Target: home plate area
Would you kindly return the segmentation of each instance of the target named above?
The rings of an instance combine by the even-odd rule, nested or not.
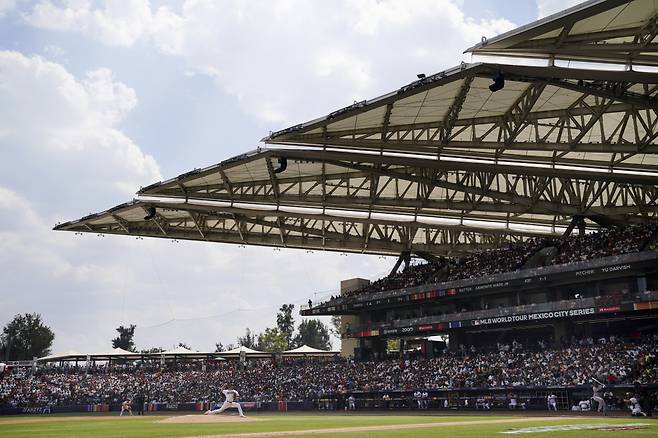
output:
[[[645,423],[632,423],[630,424],[585,424],[563,425],[532,427],[501,432],[504,434],[526,434],[530,433],[553,432],[565,431],[586,430],[618,431],[629,430],[635,430],[645,428],[651,424]]]

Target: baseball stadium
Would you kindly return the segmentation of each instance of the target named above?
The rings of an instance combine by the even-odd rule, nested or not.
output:
[[[74,351],[23,361],[8,361],[0,371],[0,435],[10,437],[248,437],[285,436],[390,437],[566,436],[658,436],[658,181],[658,3],[654,0],[591,0],[463,49],[475,60],[434,74],[419,74],[417,79],[381,96],[359,102],[265,136],[259,148],[139,189],[134,200],[54,227],[58,231],[296,249],[302,258],[307,250],[395,257],[389,273],[380,279],[336,278],[336,290],[310,299],[300,308],[300,316],[334,318],[340,321],[340,348],[332,352],[305,345],[273,354],[243,345],[227,351],[197,352],[183,346],[169,351],[133,352],[119,348],[96,354]]]

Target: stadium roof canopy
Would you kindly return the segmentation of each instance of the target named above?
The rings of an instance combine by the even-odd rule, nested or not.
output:
[[[658,66],[658,3],[654,0],[591,0],[488,40],[484,39],[481,43],[466,51],[478,55],[500,55],[508,57],[542,58],[552,61],[556,60],[619,63],[631,66],[636,64]]]
[[[421,79],[388,94],[368,101],[358,102],[318,119],[275,132],[265,138],[264,142],[318,148],[337,147],[349,150],[420,155],[430,158],[480,160],[482,164],[542,165],[557,169],[568,166],[588,172],[635,172],[658,175],[657,113],[658,105],[658,74],[644,72],[577,69],[480,63],[467,64]],[[493,78],[504,79],[503,88],[495,92],[489,91]]]
[[[270,134],[264,141],[271,145],[139,190],[140,199],[85,218],[56,226],[60,230],[144,236],[229,243],[395,255],[406,252],[422,255],[456,254],[495,247],[536,236],[561,234],[578,222],[592,227],[655,221],[658,213],[658,75],[646,72],[580,69],[480,63],[466,64],[418,80],[388,94],[331,112],[327,116]],[[496,92],[488,88],[493,84],[500,86]]]

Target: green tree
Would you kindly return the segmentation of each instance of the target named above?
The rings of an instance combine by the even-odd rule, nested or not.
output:
[[[258,335],[258,349],[262,351],[271,352],[280,352],[286,350],[288,344],[286,340],[285,334],[280,331],[279,328],[266,328],[264,332]]]
[[[294,309],[294,304],[283,304],[280,308],[278,314],[277,312],[276,321],[278,330],[283,334],[286,344],[286,349],[290,348],[293,338],[295,326],[294,319],[292,314]]]
[[[341,338],[343,329],[342,326],[342,322],[341,315],[332,315],[331,318],[331,326],[329,329],[330,333],[339,338]]]
[[[302,321],[298,328],[298,333],[295,337],[295,344],[299,346],[306,344],[311,347],[326,350],[330,350],[330,343],[329,330],[326,325],[317,319],[310,319]]]
[[[215,352],[220,352],[229,351],[235,348],[237,348],[232,344],[223,345],[221,342],[219,342],[215,344],[216,348],[215,347]]]
[[[41,357],[49,354],[54,338],[54,332],[47,326],[43,322],[40,314],[35,313],[31,314],[27,313],[23,315],[16,315],[13,320],[4,327],[0,339],[0,357],[4,357],[5,360],[30,360],[34,357]]]
[[[255,349],[257,346],[257,338],[256,333],[252,332],[247,326],[245,334],[243,337],[238,337],[237,340],[238,345],[240,345],[249,348]]]
[[[129,327],[119,326],[116,330],[120,335],[112,340],[112,348],[120,348],[129,351],[135,351],[134,336],[136,325],[132,324]]]

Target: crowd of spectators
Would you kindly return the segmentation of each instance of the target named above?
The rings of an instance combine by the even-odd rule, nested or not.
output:
[[[463,257],[443,258],[431,263],[411,265],[404,270],[379,279],[360,289],[343,295],[347,297],[390,290],[412,287],[440,282],[479,278],[509,272],[514,272],[522,269],[533,255],[544,248],[555,248],[555,255],[541,262],[546,265],[558,265],[635,252],[642,250],[656,231],[656,224],[606,229],[583,235],[574,235],[567,238],[539,238],[511,244],[503,248],[477,252]]]
[[[448,261],[449,273],[446,279],[448,281],[477,278],[509,272],[513,272],[521,269],[527,260],[540,249],[546,247],[554,245],[554,242],[550,239],[533,239],[526,242],[512,244],[504,248],[493,250],[479,252],[459,258],[453,258]]]
[[[204,370],[192,365],[162,371],[132,366],[93,370],[48,368],[32,373],[28,369],[15,371],[0,382],[0,406],[16,407],[31,406],[113,403],[140,395],[150,402],[175,403],[219,400],[222,388],[230,387],[238,389],[243,400],[258,401],[295,400],[312,400],[330,396],[338,392],[367,391],[375,392],[425,390],[452,388],[517,388],[521,386],[567,386],[589,384],[593,375],[610,383],[654,383],[658,381],[657,336],[637,343],[613,338],[581,341],[561,348],[529,351],[516,344],[490,353],[468,348],[447,352],[433,359],[399,359],[357,362],[339,359],[327,361],[293,360],[277,363],[270,360],[248,361],[246,367],[234,362],[221,364]]]
[[[577,236],[572,237],[563,241],[560,247],[560,251],[552,261],[553,264],[562,264],[583,261],[610,256],[624,254],[638,251],[644,246],[655,231],[655,226],[633,226],[608,230],[604,230],[594,233]]]

